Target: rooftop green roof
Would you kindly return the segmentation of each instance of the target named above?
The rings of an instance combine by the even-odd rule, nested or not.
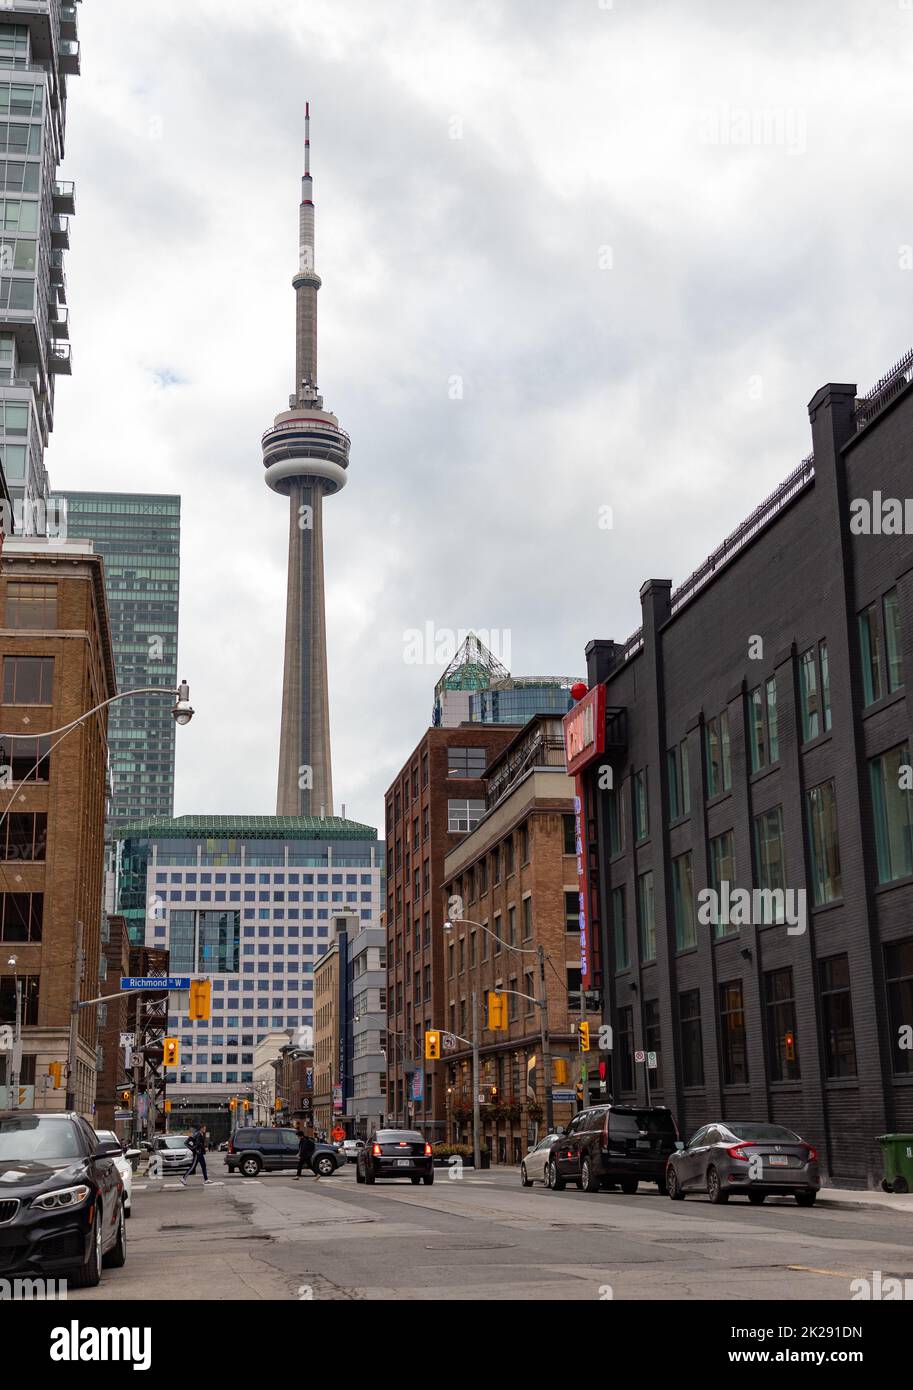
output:
[[[177,817],[158,817],[121,825],[114,831],[116,839],[137,838],[161,839],[172,838],[304,840],[372,840],[377,838],[376,828],[347,819],[337,817],[252,815],[248,816],[215,815],[211,816],[188,815]]]

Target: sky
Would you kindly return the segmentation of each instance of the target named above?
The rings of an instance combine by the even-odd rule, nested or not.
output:
[[[514,675],[582,675],[590,638],[626,639],[640,624],[639,587],[649,577],[681,582],[811,450],[806,402],[829,380],[869,388],[913,343],[913,212],[906,173],[912,133],[913,0],[793,1],[451,0],[88,0],[80,10],[82,77],[70,79],[65,176],[78,190],[67,264],[75,370],[59,383],[49,469],[54,488],[177,492],[183,498],[179,665],[198,715],[178,736],[175,814],[271,814],[275,806],[285,607],[287,502],[265,487],[259,439],[294,387],[294,294],[305,100],[310,100],[319,295],[319,389],[352,441],[348,484],[324,508],[329,677],[336,810],[383,830],[383,792],[428,727],[441,653],[468,628],[487,634]]]

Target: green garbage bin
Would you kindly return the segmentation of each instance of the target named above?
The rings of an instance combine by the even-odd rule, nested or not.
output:
[[[893,1133],[877,1136],[877,1141],[882,1148],[884,1171],[883,1190],[896,1193],[907,1193],[913,1191],[913,1133]]]

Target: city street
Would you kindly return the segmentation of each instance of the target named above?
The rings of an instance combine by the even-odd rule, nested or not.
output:
[[[438,1170],[433,1188],[401,1182],[356,1186],[354,1165],[325,1180],[264,1173],[254,1180],[228,1175],[214,1154],[208,1189],[195,1176],[184,1190],[177,1179],[150,1181],[137,1176],[125,1269],[106,1271],[99,1288],[69,1293],[70,1301],[174,1299],[441,1300],[850,1300],[852,1280],[873,1276],[913,1279],[913,1210],[822,1205],[803,1211],[786,1199],[755,1208],[739,1200],[717,1208],[698,1196],[676,1205],[647,1187],[631,1198],[618,1193],[549,1192],[539,1185],[524,1190],[514,1169],[465,1174],[457,1180]]]

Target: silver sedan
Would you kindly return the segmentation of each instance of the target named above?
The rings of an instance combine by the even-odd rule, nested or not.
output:
[[[520,1171],[522,1184],[526,1187],[532,1186],[535,1181],[546,1183],[550,1150],[552,1145],[559,1136],[554,1133],[549,1133],[537,1142],[526,1154],[521,1163]]]
[[[725,1204],[731,1195],[746,1195],[752,1204],[761,1205],[768,1195],[793,1195],[799,1206],[812,1207],[820,1187],[818,1156],[814,1147],[792,1131],[776,1124],[728,1121],[718,1121],[699,1130],[685,1146],[670,1156],[666,1171],[667,1192],[671,1200],[681,1200],[690,1192],[705,1193],[712,1204]]]

